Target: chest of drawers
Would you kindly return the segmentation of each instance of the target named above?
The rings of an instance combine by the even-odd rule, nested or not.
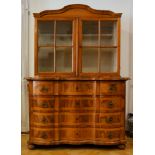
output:
[[[31,149],[35,145],[45,145],[68,144],[86,144],[109,145],[121,145],[121,146],[125,144],[125,102],[125,79],[113,80],[74,80],[52,79],[40,78],[42,79],[35,79],[29,78],[28,81],[29,98],[30,122],[30,131],[29,146]]]

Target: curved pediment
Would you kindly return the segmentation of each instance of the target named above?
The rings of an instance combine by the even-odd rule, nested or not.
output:
[[[111,11],[107,10],[97,10],[92,8],[87,5],[79,4],[71,4],[73,5],[68,5],[62,8],[63,9],[53,10],[46,10],[39,13],[35,13],[33,14],[35,18],[36,17],[45,17],[57,14],[65,14],[66,12],[67,16],[70,12],[71,14],[69,15],[75,16],[79,16],[85,14],[86,14],[87,17],[87,13],[92,14],[103,15],[107,17],[121,17],[122,13],[115,13]],[[79,10],[81,10],[80,12],[79,14]],[[77,10],[78,12],[76,15]]]

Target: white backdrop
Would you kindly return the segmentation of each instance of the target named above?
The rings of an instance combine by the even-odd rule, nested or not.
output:
[[[106,10],[111,10],[111,11],[123,13],[121,20],[121,76],[126,76],[131,78],[131,80],[127,82],[126,109],[126,114],[130,112],[133,112],[133,103],[132,96],[133,98],[132,91],[133,93],[132,76],[132,67],[133,62],[132,58],[133,52],[133,37],[132,39],[133,33],[132,25],[133,15],[132,0],[98,0],[36,0],[22,0],[22,79],[26,76],[33,76],[34,74],[34,22],[33,13],[36,13],[44,10],[59,9],[65,6],[65,5],[74,4],[84,4],[88,5],[93,8],[97,9]],[[26,84],[23,79],[22,82],[22,132],[25,132],[29,130],[28,127],[28,104],[27,95]]]

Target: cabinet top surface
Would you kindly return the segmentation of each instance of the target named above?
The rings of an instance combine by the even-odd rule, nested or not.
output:
[[[98,77],[100,78],[95,77],[97,78],[93,77],[95,78],[85,77],[45,77],[35,76],[33,77],[26,77],[25,79],[29,81],[34,81],[32,80],[37,81],[52,81],[61,80],[59,81],[64,80],[68,81],[71,80],[79,81],[77,80],[82,81],[126,81],[131,79],[127,77],[113,77],[107,78],[109,77],[104,78]]]

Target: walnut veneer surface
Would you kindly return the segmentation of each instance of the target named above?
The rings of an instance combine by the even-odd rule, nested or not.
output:
[[[85,81],[63,80],[40,81],[30,80],[28,85],[29,91],[30,113],[30,138],[29,143],[32,144],[48,145],[63,144],[104,144],[108,145],[119,144],[125,144],[124,114],[125,114],[125,80],[110,80],[106,81],[102,80]]]

